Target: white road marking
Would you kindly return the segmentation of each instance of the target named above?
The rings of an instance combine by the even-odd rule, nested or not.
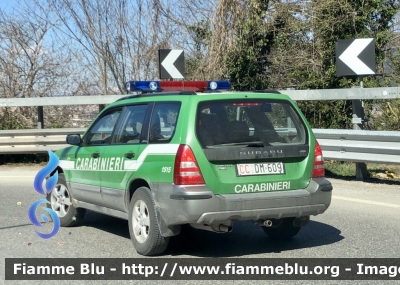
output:
[[[36,176],[30,176],[23,175],[19,176],[0,176],[0,178],[33,178]]]
[[[394,204],[381,202],[377,202],[369,200],[358,199],[345,197],[335,195],[331,197],[334,199],[343,200],[348,201],[362,203],[366,204],[383,206],[395,208],[400,208],[400,205],[398,204]]]

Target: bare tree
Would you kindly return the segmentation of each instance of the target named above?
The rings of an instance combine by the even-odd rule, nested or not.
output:
[[[70,45],[70,49],[76,58],[80,58],[82,63],[91,73],[96,82],[100,83],[102,94],[117,93],[125,93],[123,82],[133,79],[156,79],[158,74],[158,64],[157,49],[170,47],[170,40],[176,32],[161,14],[161,6],[165,8],[170,6],[161,5],[160,1],[154,0],[140,0],[136,1],[124,0],[95,0],[91,1],[81,0],[48,0],[52,7],[54,17],[63,23],[62,33],[58,33],[61,41],[74,41],[80,47]]]
[[[68,62],[71,58],[60,45],[52,39],[53,33],[53,26],[49,20],[49,7],[43,6],[39,7],[33,7],[31,2],[26,3],[22,2],[20,6],[16,7],[14,12],[7,13],[0,11],[0,38],[1,42],[0,57],[0,96],[11,98],[25,98],[60,95],[66,89],[68,82],[68,76],[70,73]],[[8,117],[12,121],[13,116],[18,119],[18,122],[9,122],[15,127],[31,127],[32,118],[35,118],[36,108],[19,107],[19,108],[6,109],[2,110],[3,114],[11,111],[14,115]],[[35,9],[35,13],[30,12]]]
[[[30,21],[29,23],[24,19],[20,19],[0,14],[0,20],[2,24],[0,27],[0,33],[2,40],[2,46],[0,62],[3,80],[2,85],[3,93],[8,97],[32,97],[36,91],[40,91],[41,85],[50,79],[54,74],[54,64],[49,57],[52,57],[44,49],[43,45],[44,37],[48,31],[48,25],[44,23]]]

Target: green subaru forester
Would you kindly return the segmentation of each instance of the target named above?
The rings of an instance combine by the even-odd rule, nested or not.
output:
[[[329,206],[331,201],[332,185],[325,177],[322,151],[308,123],[296,105],[289,97],[278,92],[240,92],[218,91],[230,85],[226,82],[177,81],[171,82],[139,81],[127,83],[127,89],[136,94],[127,96],[107,106],[96,118],[82,137],[78,134],[67,135],[67,142],[71,146],[57,151],[59,179],[55,189],[49,195],[50,207],[58,213],[62,226],[73,226],[82,219],[87,209],[128,220],[130,235],[137,253],[144,255],[157,255],[165,251],[170,237],[180,234],[182,224],[189,224],[195,228],[221,233],[230,232],[234,220],[253,220],[262,227],[268,236],[275,239],[291,238],[299,232],[300,228],[308,223],[310,216],[323,213]]]

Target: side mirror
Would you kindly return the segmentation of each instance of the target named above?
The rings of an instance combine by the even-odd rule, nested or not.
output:
[[[80,134],[68,134],[66,138],[66,142],[71,145],[80,145],[82,141],[81,138]]]

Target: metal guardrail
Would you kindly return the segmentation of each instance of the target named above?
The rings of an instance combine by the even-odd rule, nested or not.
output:
[[[366,99],[387,99],[400,98],[400,87],[381,87],[377,88],[354,88],[332,89],[299,90],[278,90],[283,94],[287,95],[296,101],[307,100],[343,100]],[[49,106],[72,105],[90,105],[109,104],[127,95],[93,95],[89,96],[67,96],[47,97],[25,98],[0,98],[0,107],[25,106]]]
[[[314,132],[323,151],[323,155],[325,159],[337,160],[339,161],[362,162],[384,163],[391,164],[400,164],[400,132],[390,131],[377,131],[355,130],[331,129],[313,129]]]
[[[322,148],[325,159],[332,160],[356,162],[372,162],[377,163],[400,164],[400,132],[386,131],[372,131],[354,130],[332,129],[313,129],[314,132]],[[65,139],[67,134],[83,134],[86,128],[66,128],[64,129],[42,129],[20,130],[4,130],[0,131],[0,154],[31,153],[44,153],[49,149],[54,151],[67,146]]]
[[[39,129],[17,130],[0,130],[0,154],[36,153],[44,153],[49,149],[53,151],[60,149],[67,146],[66,141],[66,134],[83,134],[86,129],[84,128],[64,128],[62,129]]]

